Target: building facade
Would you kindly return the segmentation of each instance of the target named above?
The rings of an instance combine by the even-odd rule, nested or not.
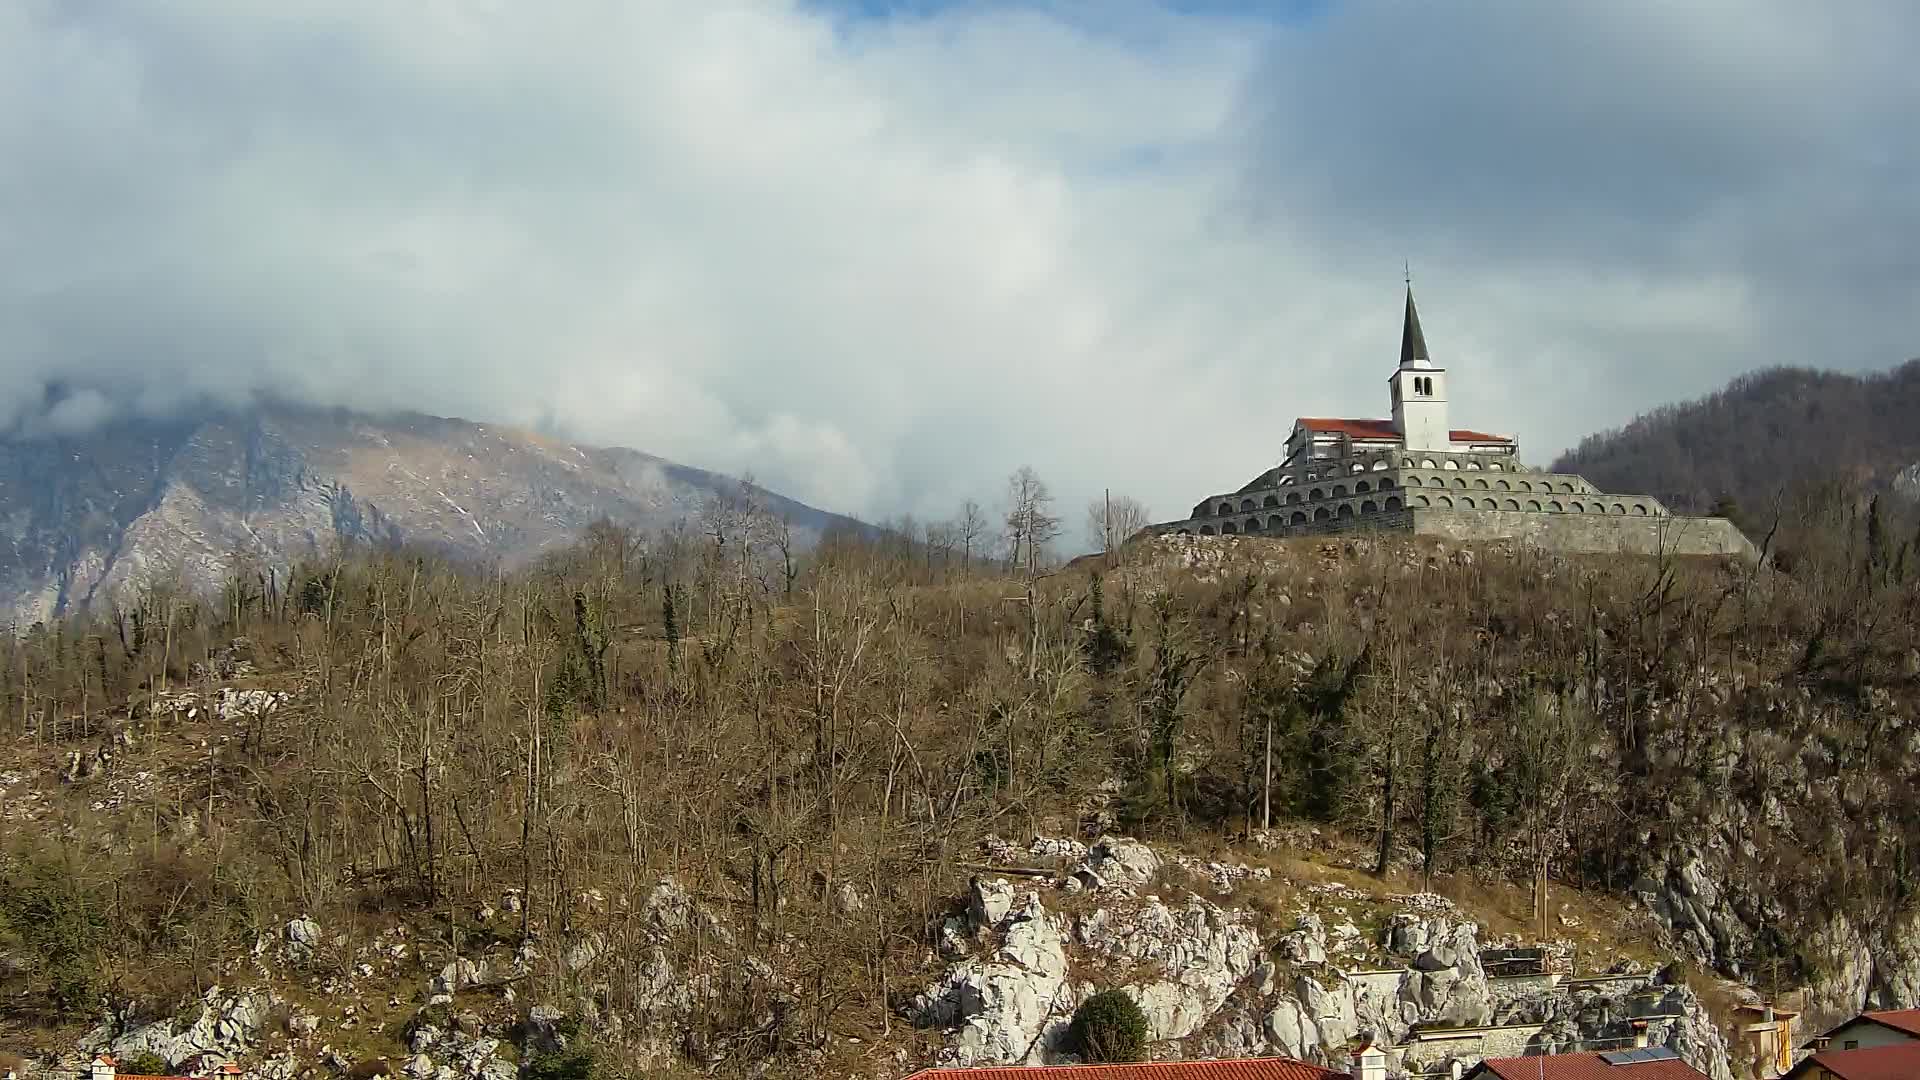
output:
[[[1197,503],[1187,519],[1154,526],[1154,532],[1199,535],[1323,535],[1364,529],[1429,534],[1464,540],[1514,539],[1557,550],[1736,555],[1753,556],[1752,544],[1724,519],[1676,516],[1654,497],[1605,493],[1578,475],[1537,472],[1520,463],[1516,438],[1453,426],[1448,406],[1449,373],[1430,358],[1410,287],[1407,293],[1399,362],[1389,378],[1390,418],[1298,418],[1287,438],[1282,461],[1233,491],[1211,495]]]

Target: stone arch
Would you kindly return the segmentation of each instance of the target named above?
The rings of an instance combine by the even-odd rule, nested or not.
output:
[[[1378,484],[1378,489],[1382,491],[1389,490],[1396,486],[1394,480],[1391,476],[1386,476],[1381,478]]]
[[[1233,508],[1231,503],[1224,502],[1219,505],[1218,513],[1223,516],[1233,514]]]
[[[1201,535],[1210,536],[1216,534],[1212,525],[1201,525],[1199,531]]]
[[[1349,519],[1355,517],[1355,512],[1353,506],[1349,503],[1343,503],[1338,506],[1337,517],[1341,519]]]
[[[1298,490],[1287,493],[1285,499],[1286,505],[1298,505],[1301,501],[1301,494]]]
[[[1538,500],[1528,500],[1526,506],[1526,510],[1533,512],[1540,512],[1543,508]]]
[[[1354,462],[1351,466],[1349,470],[1350,473],[1360,473],[1365,471],[1365,466],[1359,462]]]
[[[1478,460],[1470,459],[1466,465],[1466,469],[1473,471],[1480,471],[1483,465]]]
[[[1378,506],[1373,500],[1365,500],[1360,507],[1360,512],[1364,514],[1370,514],[1378,512]]]
[[[1409,457],[1402,458],[1401,464],[1403,468],[1412,468],[1416,467],[1413,459]]]
[[[1276,495],[1268,494],[1262,500],[1262,506],[1269,508],[1279,506],[1279,501]]]
[[[1308,523],[1309,519],[1307,515],[1304,511],[1296,511],[1291,516],[1290,523],[1294,525],[1304,525]]]
[[[1315,522],[1330,520],[1333,515],[1323,506],[1315,509],[1314,518]]]
[[[1463,496],[1458,501],[1459,507],[1463,509],[1476,509],[1475,501],[1471,497]]]
[[[1475,478],[1473,485],[1476,489],[1485,490],[1489,490],[1489,484],[1487,480],[1483,478]]]
[[[1383,471],[1389,468],[1390,464],[1389,460],[1383,457],[1375,459],[1371,466],[1372,471]]]
[[[1458,470],[1459,466],[1458,462],[1452,459],[1448,459],[1442,462],[1441,468],[1444,470]]]
[[[1422,486],[1422,482],[1419,476],[1415,475],[1408,475],[1405,480],[1405,486],[1415,488]]]
[[[1423,458],[1420,463],[1420,467],[1429,470],[1436,469],[1437,466],[1434,460],[1430,458]]]
[[[1504,491],[1508,491],[1512,490],[1511,484],[1506,479],[1502,478],[1494,482],[1494,486],[1499,490]]]
[[[1520,508],[1518,502],[1513,499],[1509,498],[1502,503],[1502,509],[1510,511],[1518,511]]]
[[[1355,483],[1355,493],[1365,493],[1371,490],[1371,486],[1369,481],[1363,479]]]
[[[1504,466],[1498,462],[1488,462],[1486,468],[1492,471],[1504,471]]]
[[[1577,514],[1586,513],[1587,509],[1585,505],[1578,501],[1574,501],[1569,504],[1571,512]]]
[[[1463,477],[1455,477],[1451,485],[1457,489],[1463,489],[1467,487],[1467,480]]]
[[[1547,505],[1547,509],[1551,512],[1564,512],[1564,505],[1558,500],[1550,500]]]
[[[1611,505],[1609,512],[1615,515],[1623,515],[1627,512],[1624,504],[1616,502]]]
[[[1522,480],[1517,482],[1518,489],[1524,492],[1530,492],[1533,490],[1532,483]]]
[[[1253,499],[1247,498],[1242,501],[1240,509],[1243,511],[1252,511],[1256,505]]]
[[[1221,531],[1222,535],[1234,535],[1238,533],[1238,528],[1235,522],[1231,521],[1224,521],[1221,525]]]
[[[1398,496],[1388,496],[1385,501],[1385,510],[1389,512],[1397,511],[1403,508],[1401,500]]]
[[[1574,485],[1570,482],[1562,482],[1560,488],[1561,491],[1567,493],[1572,493],[1576,490]]]
[[[1340,498],[1344,497],[1349,493],[1345,484],[1335,484],[1331,490],[1331,496],[1335,498]]]
[[[1430,501],[1426,495],[1416,495],[1411,497],[1411,505],[1417,507],[1427,507],[1431,505]]]
[[[1325,493],[1323,489],[1317,488],[1313,488],[1309,493],[1308,499],[1316,501],[1326,498]]]
[[[1452,508],[1454,504],[1452,498],[1442,495],[1437,497],[1437,505],[1441,508]]]
[[[1633,512],[1637,515],[1643,516],[1647,515],[1648,511],[1646,504],[1637,502],[1633,504]]]

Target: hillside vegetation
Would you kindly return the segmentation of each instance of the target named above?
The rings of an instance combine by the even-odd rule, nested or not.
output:
[[[1708,929],[1669,925],[1672,944],[1729,973],[1809,983],[1823,1008],[1849,1010],[1878,988],[1839,955],[1908,917],[1920,874],[1920,557],[1911,523],[1830,505],[1799,530],[1792,573],[1711,561],[1585,558],[1383,539],[1162,538],[1085,568],[1029,576],[900,537],[831,536],[801,562],[768,541],[746,511],[713,514],[700,528],[640,536],[608,525],[522,573],[479,573],[412,552],[359,550],[302,565],[286,584],[241,569],[205,603],[156,587],[122,610],[40,626],[0,648],[1,975],[7,993],[0,1039],[53,1048],[101,1016],[166,1015],[209,987],[247,974],[250,959],[299,915],[325,929],[299,993],[311,1005],[356,978],[354,950],[403,926],[412,949],[404,982],[360,984],[369,1022],[331,1044],[348,1059],[398,1054],[424,981],[449,960],[501,944],[526,961],[495,1008],[524,1018],[530,1003],[559,1002],[585,1044],[628,1049],[567,1065],[583,1072],[644,1069],[635,1048],[664,998],[658,941],[631,914],[670,879],[727,928],[695,920],[673,948],[718,964],[684,1032],[648,1051],[717,1072],[815,1075],[824,1060],[887,1067],[927,1051],[899,1017],[900,1000],[932,977],[942,918],[962,900],[981,837],[1129,832],[1197,850],[1251,851],[1252,836],[1298,860],[1358,848],[1363,871],[1464,896],[1520,896],[1543,865],[1558,896],[1626,897],[1684,863],[1719,883]]]
[[[1661,407],[1617,430],[1591,435],[1553,464],[1554,470],[1580,473],[1605,490],[1651,494],[1680,512],[1707,513],[1729,499],[1748,531],[1765,530],[1781,497],[1812,481],[1883,487],[1896,472],[1920,461],[1920,359],[1885,372],[1861,375],[1780,366],[1739,377],[1721,391],[1695,401]]]

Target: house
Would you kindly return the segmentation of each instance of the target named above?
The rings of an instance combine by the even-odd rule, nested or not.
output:
[[[1706,1076],[1663,1045],[1615,1051],[1530,1056],[1484,1060],[1465,1074],[1465,1080],[1707,1080]]]
[[[1842,1050],[1862,1049],[1920,1040],[1920,1009],[1902,1009],[1865,1012],[1815,1038],[1810,1048],[1816,1051],[1831,1049]]]
[[[1290,1058],[1266,1058],[1059,1066],[1005,1066],[927,1069],[911,1075],[907,1080],[1386,1080],[1385,1052],[1369,1043],[1354,1049],[1352,1073],[1339,1072]]]
[[[196,1067],[185,1070],[186,1076],[164,1076],[119,1072],[119,1062],[112,1056],[103,1054],[95,1057],[88,1067],[85,1080],[231,1080],[241,1075],[243,1070],[235,1063],[214,1058],[210,1055],[204,1055],[193,1060],[199,1063]]]
[[[1818,1051],[1803,1060],[1785,1075],[1786,1080],[1912,1080],[1920,1075],[1920,1040],[1906,1040],[1853,1049],[1830,1049]]]

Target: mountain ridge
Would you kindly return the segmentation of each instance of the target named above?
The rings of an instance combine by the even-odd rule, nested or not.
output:
[[[1883,371],[1858,374],[1801,367],[1770,367],[1744,374],[1710,395],[1653,409],[1618,428],[1589,435],[1555,461],[1552,470],[1582,474],[1604,489],[1641,492],[1660,498],[1678,513],[1706,513],[1726,499],[1745,511],[1761,512],[1794,487],[1832,481],[1873,490],[1897,486],[1900,474],[1920,459],[1920,358]]]
[[[260,402],[243,408],[206,407],[169,418],[130,418],[83,433],[0,437],[0,520],[9,543],[0,549],[0,607],[21,623],[47,619],[165,579],[177,570],[188,589],[215,588],[238,556],[281,567],[344,542],[419,545],[466,559],[518,562],[568,541],[597,520],[654,529],[692,518],[712,499],[747,491],[775,517],[787,519],[801,547],[834,528],[861,524],[750,484],[631,448],[568,442],[515,427],[405,411],[380,414]]]

